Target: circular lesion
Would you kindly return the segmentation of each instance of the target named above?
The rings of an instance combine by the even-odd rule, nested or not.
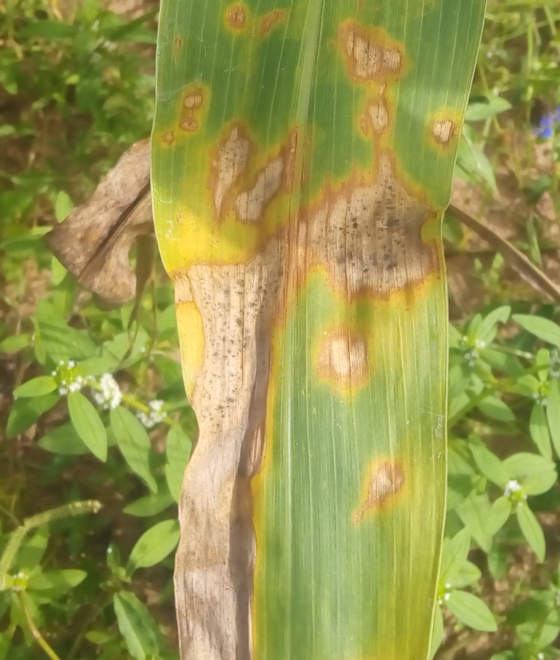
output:
[[[357,388],[365,386],[369,382],[370,368],[369,352],[367,337],[353,330],[340,327],[325,333],[320,342],[317,353],[316,366],[316,372],[319,379],[327,383],[339,394],[343,395]]]
[[[225,11],[225,21],[226,27],[235,32],[241,32],[246,29],[248,18],[248,8],[242,3],[236,3],[227,7]]]

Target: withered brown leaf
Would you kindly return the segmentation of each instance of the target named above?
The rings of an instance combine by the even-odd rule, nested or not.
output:
[[[91,198],[72,212],[69,217],[44,237],[49,248],[80,284],[89,289],[107,306],[122,306],[134,298],[136,289],[136,277],[129,260],[129,252],[136,237],[153,233],[153,224],[150,189],[150,154],[149,138],[132,145],[121,157],[116,165],[99,185]]]

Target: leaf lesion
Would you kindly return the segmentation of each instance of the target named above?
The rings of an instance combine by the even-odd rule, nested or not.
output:
[[[376,460],[370,465],[364,482],[361,503],[359,507],[354,513],[352,519],[355,525],[363,521],[365,517],[380,510],[388,505],[403,488],[406,481],[406,474],[402,464],[397,461],[390,459]]]

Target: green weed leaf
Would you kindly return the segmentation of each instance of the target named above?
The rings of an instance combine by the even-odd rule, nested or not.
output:
[[[131,412],[120,406],[118,406],[110,411],[111,428],[117,441],[118,446],[127,463],[134,472],[144,480],[153,492],[157,492],[157,484],[151,471],[150,461],[151,443],[148,435],[143,425]]]
[[[477,337],[486,343],[490,343],[495,337],[498,323],[506,323],[508,320],[511,313],[511,307],[507,305],[505,306],[501,306],[493,310],[485,316],[480,325],[477,333]]]
[[[490,506],[487,495],[478,495],[472,493],[455,509],[464,525],[468,528],[472,536],[484,551],[488,552],[491,546],[491,539],[486,529],[486,522],[488,518],[490,510]]]
[[[70,417],[76,431],[84,443],[97,458],[104,462],[107,458],[107,433],[102,421],[96,409],[86,397],[79,392],[70,392],[68,395],[68,406]]]
[[[446,602],[448,609],[464,624],[476,630],[489,632],[493,632],[497,630],[497,625],[493,615],[484,602],[476,596],[470,593],[462,591],[453,591],[449,593],[449,598]]]
[[[466,561],[470,546],[471,536],[469,530],[465,528],[456,534],[452,539],[445,543],[443,550],[441,568],[440,572],[441,576],[441,580],[445,583],[451,583],[454,576],[458,571],[462,564]]]
[[[496,396],[488,396],[477,406],[481,411],[490,418],[494,420],[506,423],[512,422],[515,420],[515,416],[509,406]]]
[[[180,532],[179,524],[178,520],[167,520],[156,524],[145,532],[136,543],[131,552],[127,565],[127,574],[130,575],[138,568],[153,566],[161,561],[171,553],[177,546],[179,540]]]
[[[493,483],[504,489],[508,479],[508,475],[499,458],[483,445],[471,443],[469,447],[476,464],[483,475]]]
[[[55,379],[50,376],[41,376],[30,380],[16,388],[13,395],[20,398],[26,398],[43,396],[52,392],[57,389],[57,384]]]
[[[69,196],[65,191],[61,190],[57,194],[55,202],[55,215],[57,222],[61,222],[67,218],[70,214],[74,208],[74,204]]]
[[[475,564],[467,560],[462,563],[458,570],[447,583],[451,585],[451,587],[458,589],[475,583],[481,578],[481,572]]]
[[[511,515],[512,509],[512,503],[508,497],[502,496],[497,499],[492,505],[489,516],[486,522],[486,531],[492,536],[496,534],[505,524]]]
[[[523,535],[541,563],[544,561],[546,546],[544,534],[542,529],[536,517],[525,501],[518,504],[516,511],[520,527]]]
[[[51,453],[63,455],[83,455],[90,451],[78,434],[72,423],[66,423],[51,430],[38,441],[38,445],[43,449]]]
[[[15,400],[10,411],[6,428],[6,438],[11,439],[24,432],[37,422],[43,413],[53,408],[60,399],[60,396],[57,391],[40,397],[19,399]]]
[[[529,425],[530,433],[531,437],[537,446],[541,454],[550,461],[552,458],[552,446],[545,410],[541,404],[535,403],[532,409]]]
[[[24,334],[20,334],[8,337],[1,342],[0,343],[0,352],[4,352],[8,353],[12,352],[16,352],[28,347],[32,344],[31,335],[23,333]]]
[[[50,39],[65,39],[75,37],[77,33],[78,28],[74,25],[60,21],[48,19],[40,19],[29,24],[18,33],[20,38],[32,39],[37,38]]]
[[[513,319],[523,328],[537,337],[545,341],[558,347],[560,347],[560,326],[548,319],[539,316],[529,315],[518,315],[513,315]]]
[[[493,94],[470,103],[469,104],[466,111],[465,118],[466,121],[482,121],[493,117],[498,114],[512,108],[511,104],[505,99]]]
[[[148,517],[156,515],[175,503],[175,499],[167,489],[160,488],[158,492],[141,498],[126,506],[122,511],[127,514],[138,517]]]
[[[185,469],[191,454],[192,444],[190,439],[177,424],[171,427],[167,435],[166,442],[166,459],[165,474],[169,490],[176,501],[179,501]]]
[[[558,379],[554,379],[550,381],[549,387],[547,411],[547,418],[552,441],[557,455],[560,456],[560,388]]]
[[[34,569],[41,561],[46,550],[49,538],[49,528],[45,525],[40,528],[28,539],[21,545],[14,562],[18,569]]]
[[[62,283],[67,274],[66,268],[53,256],[51,260],[51,264],[52,282],[53,286],[57,286]]]
[[[503,461],[503,465],[507,472],[510,478],[519,481],[522,486],[525,493],[529,495],[537,495],[548,491],[555,482],[557,477],[554,463],[542,456],[535,454],[523,452],[519,452],[507,458]]]
[[[159,638],[157,627],[146,607],[142,604],[133,593],[125,591],[121,591],[114,594],[113,603],[119,630],[126,642],[129,653],[137,660],[144,660],[159,653]]]
[[[27,584],[28,590],[44,592],[45,591],[51,592],[59,596],[77,586],[87,577],[87,572],[74,569],[65,569],[63,570],[56,570],[41,572],[30,577]]]
[[[443,619],[442,613],[440,608],[436,606],[434,613],[434,618],[432,627],[432,631],[430,651],[430,658],[433,658],[439,647],[442,641],[444,628]]]

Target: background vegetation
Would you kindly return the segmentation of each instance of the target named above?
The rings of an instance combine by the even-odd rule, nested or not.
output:
[[[57,658],[71,659],[177,658],[172,591],[172,555],[178,539],[176,503],[195,425],[182,385],[171,287],[158,263],[131,324],[133,305],[111,312],[101,311],[44,247],[40,237],[90,195],[100,179],[129,145],[149,134],[153,103],[156,13],[149,3],[133,15],[114,12],[96,0],[60,3],[43,0],[10,0],[0,8],[0,553],[0,659]],[[445,223],[450,285],[449,509],[434,650],[442,639],[437,658],[512,660],[557,660],[560,628],[560,491],[557,474],[560,445],[560,307],[537,290],[495,250],[449,215]],[[494,0],[489,3],[487,21],[458,161],[454,202],[510,240],[553,280],[560,283],[559,179],[560,133],[560,9],[554,0]]]

